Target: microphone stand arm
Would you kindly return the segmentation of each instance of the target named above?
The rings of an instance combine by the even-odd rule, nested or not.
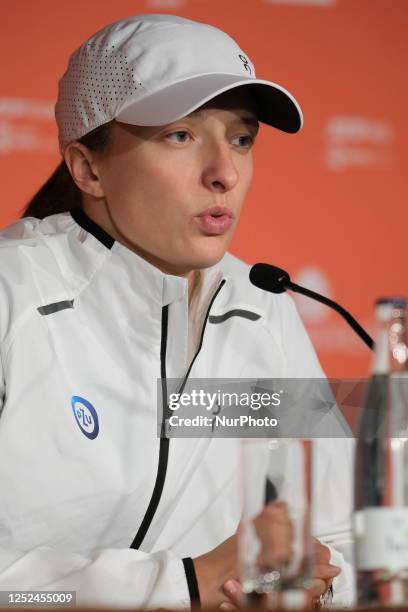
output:
[[[311,290],[300,286],[290,281],[285,283],[286,288],[316,300],[330,307],[340,314],[350,325],[370,349],[373,350],[375,345],[373,340],[348,311],[347,311],[340,305],[326,297],[320,295]]]

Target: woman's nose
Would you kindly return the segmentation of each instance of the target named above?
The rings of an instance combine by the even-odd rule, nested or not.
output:
[[[207,162],[203,174],[203,181],[206,187],[212,191],[222,193],[229,191],[236,185],[239,177],[236,165],[234,164],[233,154],[228,143],[214,146],[207,158]]]

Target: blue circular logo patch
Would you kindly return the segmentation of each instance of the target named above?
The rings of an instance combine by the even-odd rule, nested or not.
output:
[[[73,396],[71,400],[71,405],[77,424],[84,435],[90,439],[95,439],[99,432],[99,423],[98,416],[95,409],[89,401],[78,396]]]

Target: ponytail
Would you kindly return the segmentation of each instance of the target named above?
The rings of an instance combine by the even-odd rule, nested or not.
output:
[[[82,193],[73,180],[64,160],[58,166],[50,177],[28,203],[23,212],[22,217],[35,217],[41,219],[53,214],[71,211],[76,208],[81,208],[82,204]],[[107,148],[110,142],[110,134],[111,126],[113,122],[109,122],[100,126],[77,141],[91,150],[99,152],[104,152]]]
[[[35,217],[41,219],[52,214],[66,212],[76,208],[81,207],[82,201],[81,192],[74,182],[64,161],[62,161],[49,178],[29,202],[24,211],[22,217]]]

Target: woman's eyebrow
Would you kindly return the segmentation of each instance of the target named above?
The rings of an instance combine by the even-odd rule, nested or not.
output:
[[[256,116],[250,115],[252,116],[245,116],[240,119],[242,122],[247,124],[252,125],[256,127],[259,127],[259,121]]]
[[[259,121],[255,115],[246,115],[238,118],[233,121],[232,123],[242,124],[247,125],[254,128],[257,132],[259,129]]]

